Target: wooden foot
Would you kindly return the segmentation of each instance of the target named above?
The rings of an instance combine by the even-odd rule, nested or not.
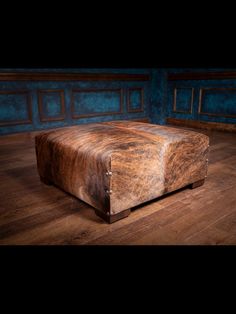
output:
[[[203,185],[205,181],[205,179],[203,179],[198,181],[197,181],[191,184],[190,187],[192,189],[199,187]]]
[[[47,185],[52,185],[52,182],[45,178],[41,177],[40,178],[41,182]]]
[[[115,222],[128,216],[129,216],[129,215],[131,211],[130,209],[127,209],[123,211],[113,215],[107,215],[104,213],[96,209],[95,208],[95,213],[100,217],[110,224]]]

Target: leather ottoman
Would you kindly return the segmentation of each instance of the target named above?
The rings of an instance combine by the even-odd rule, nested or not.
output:
[[[209,138],[203,134],[187,130],[145,123],[128,121],[113,121],[109,122],[85,124],[41,133],[35,137],[37,164],[39,174],[42,181],[47,184],[53,184],[75,196],[94,207],[97,214],[110,223],[129,215],[131,208],[135,206],[186,186],[194,188],[203,184],[207,173],[209,142]]]

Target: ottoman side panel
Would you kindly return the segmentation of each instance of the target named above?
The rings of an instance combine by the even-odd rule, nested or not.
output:
[[[178,189],[200,180],[204,179],[207,173],[209,137],[198,132],[168,126],[164,126],[130,121],[115,121],[109,123],[119,128],[125,128],[129,130],[143,135],[147,137],[151,137],[157,144],[162,143],[163,147],[163,164],[165,180],[165,185],[164,194]]]
[[[35,137],[35,146],[37,163],[37,167],[40,177],[49,181],[52,181],[52,177],[51,156],[53,152],[52,147],[52,145],[47,140],[47,135],[45,132],[44,134],[40,134]]]
[[[92,206],[97,209],[105,213],[110,212],[110,194],[106,192],[110,190],[110,178],[106,176],[106,172],[110,170],[110,157],[108,153],[101,152],[98,150],[94,150],[90,148],[88,142],[88,150],[80,150],[66,154],[62,163],[67,163],[68,170],[64,177],[70,177],[63,186],[64,189]]]
[[[126,209],[136,206],[160,196],[164,193],[165,186],[164,185],[165,179],[164,175],[163,160],[165,145],[161,144],[153,143],[144,140],[143,143],[137,143],[137,145],[129,145],[126,150],[113,153],[111,157],[111,172],[112,170],[111,185],[112,193],[110,197],[111,205],[111,214],[115,214]]]
[[[176,190],[200,180],[205,179],[207,173],[208,165],[209,143],[209,137],[205,135],[196,132],[192,132],[187,136],[183,137],[182,140],[174,141],[170,142],[167,149],[165,153],[164,161],[165,183],[165,193],[167,193]]]
[[[110,190],[110,177],[105,174],[110,168],[110,159],[109,152],[105,152],[97,149],[95,150],[92,144],[92,137],[89,142],[88,135],[86,135],[86,139],[82,136],[79,140],[74,137],[73,130],[69,131],[66,131],[62,134],[54,133],[39,135],[36,139],[36,145],[37,163],[39,175],[43,178],[82,200],[94,207],[105,212],[110,211],[110,195],[106,192]]]

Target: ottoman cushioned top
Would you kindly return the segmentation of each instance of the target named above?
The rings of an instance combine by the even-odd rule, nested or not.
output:
[[[112,121],[110,122],[85,124],[56,130],[39,134],[36,138],[36,149],[38,170],[41,178],[51,182],[66,191],[86,202],[98,210],[111,216],[132,207],[205,178],[207,171],[207,158],[209,142],[209,138],[203,134],[187,130],[145,123],[128,121]]]

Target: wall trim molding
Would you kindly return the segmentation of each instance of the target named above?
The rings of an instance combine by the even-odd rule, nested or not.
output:
[[[236,79],[236,71],[225,71],[223,72],[195,72],[175,73],[168,73],[168,80],[172,81],[175,80],[213,80],[232,79]]]
[[[7,134],[0,134],[0,137],[11,138],[11,139],[16,138],[20,135],[22,140],[34,140],[35,136],[39,134],[44,133],[50,132],[54,130],[62,130],[70,127],[73,125],[66,125],[68,126],[53,127],[45,128],[47,129],[28,131],[18,131],[13,133]],[[125,119],[113,120],[114,121],[119,121],[123,120],[130,121],[146,123],[151,123],[150,120],[150,118],[146,117],[141,118],[133,119],[129,118]],[[87,124],[88,123],[83,123],[81,124],[77,124],[78,126]],[[92,123],[97,123],[95,122],[89,122]]]
[[[192,120],[182,119],[170,118],[166,118],[166,121],[167,125],[172,125],[186,127],[204,129],[211,130],[224,131],[231,132],[235,132],[236,134],[236,124],[223,123],[217,122],[211,122]]]
[[[149,123],[150,125],[151,122],[149,117],[145,117],[143,118],[135,118],[127,119],[127,120],[136,122]]]
[[[72,89],[71,94],[71,115],[72,119],[77,119],[91,117],[103,116],[110,115],[122,114],[123,112],[123,88],[83,88],[79,89]],[[74,93],[81,93],[79,92],[83,93],[85,92],[90,93],[97,92],[95,93],[104,92],[116,92],[118,93],[120,98],[120,102],[119,111],[111,112],[113,111],[105,112],[98,112],[83,114],[76,114],[74,108],[75,110],[74,101]]]
[[[41,122],[62,121],[63,120],[65,120],[65,103],[64,90],[58,89],[41,89],[37,91],[38,101],[39,117]],[[43,111],[43,95],[49,93],[59,93],[60,95],[60,99],[61,107],[60,116],[58,117],[50,117],[44,116]]]
[[[216,87],[212,88],[211,87],[208,87],[204,88],[200,88],[199,93],[199,97],[198,114],[201,115],[216,116],[221,117],[236,118],[236,115],[226,114],[211,113],[207,112],[202,112],[202,104],[204,96],[204,93],[207,91],[227,91],[234,90],[236,93],[236,88],[230,88],[232,87],[226,88],[228,87],[221,88]]]
[[[31,96],[30,91],[26,90],[3,90],[5,91],[0,91],[0,94],[26,94],[27,104],[26,108],[27,106],[28,119],[24,120],[7,120],[5,121],[1,120],[0,122],[0,126],[8,126],[26,124],[31,124],[33,123],[32,118],[32,100]]]
[[[150,74],[134,74],[116,73],[118,74],[112,73],[70,73],[52,72],[54,73],[47,72],[43,73],[35,72],[31,73],[23,72],[16,72],[12,73],[0,73],[0,81],[150,81]]]
[[[194,88],[190,87],[183,87],[179,86],[181,87],[175,87],[174,90],[174,94],[173,109],[172,109],[174,113],[181,113],[188,114],[192,114],[193,109],[194,93]],[[190,110],[186,111],[182,110],[181,112],[181,110],[177,110],[176,108],[177,104],[177,89],[191,89],[191,95]]]
[[[131,87],[127,89],[127,109],[128,113],[139,112],[143,112],[144,110],[144,88],[142,87]],[[141,93],[141,107],[137,109],[132,109],[131,106],[131,92],[133,91],[140,91]]]

